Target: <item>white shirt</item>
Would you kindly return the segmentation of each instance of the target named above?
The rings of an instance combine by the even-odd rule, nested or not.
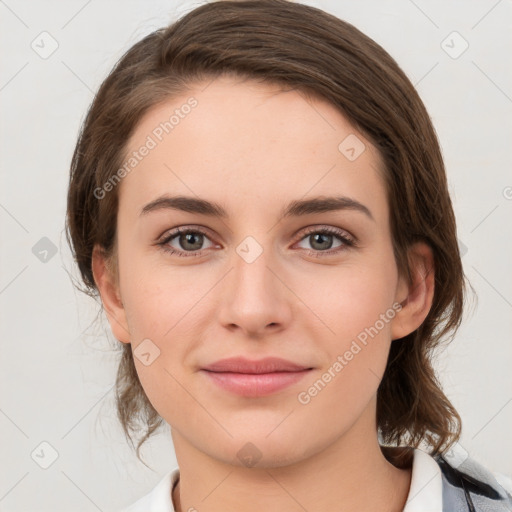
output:
[[[419,449],[414,449],[412,468],[411,483],[405,507],[402,512],[442,512],[442,476],[440,467],[430,455]],[[171,490],[179,478],[179,469],[173,469],[167,473],[151,491],[127,508],[120,512],[175,512],[171,496]]]

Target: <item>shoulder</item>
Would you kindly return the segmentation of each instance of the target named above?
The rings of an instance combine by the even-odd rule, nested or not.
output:
[[[434,457],[441,470],[442,477],[443,511],[456,512],[512,512],[512,481],[506,476],[494,473],[469,456],[467,452],[457,443],[445,454]]]

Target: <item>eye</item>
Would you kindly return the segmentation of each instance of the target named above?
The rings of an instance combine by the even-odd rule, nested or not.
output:
[[[206,232],[199,228],[192,228],[177,228],[170,233],[160,242],[157,244],[165,251],[171,254],[177,254],[183,257],[194,256],[198,256],[202,255],[204,241],[209,239]],[[210,247],[214,245],[210,240],[211,245]],[[175,243],[174,247],[171,243]]]
[[[356,246],[356,240],[346,232],[338,228],[328,227],[321,227],[321,228],[313,226],[307,229],[305,236],[301,239],[300,243],[308,242],[314,250],[308,250],[309,254],[315,257],[322,257],[340,253],[340,252],[348,249],[348,248]],[[339,241],[338,245],[334,245],[335,241],[332,239],[338,239]]]

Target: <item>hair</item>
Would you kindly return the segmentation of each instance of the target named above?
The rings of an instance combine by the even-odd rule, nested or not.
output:
[[[467,282],[463,270],[456,232],[456,224],[439,143],[429,115],[415,88],[393,58],[379,45],[352,25],[317,8],[284,0],[234,0],[210,2],[193,10],[168,26],[154,31],[132,46],[118,61],[99,89],[83,122],[71,162],[66,221],[66,236],[88,295],[98,296],[91,265],[93,248],[97,244],[101,249],[117,282],[116,222],[119,187],[115,187],[99,200],[95,191],[109,180],[125,160],[128,142],[142,116],[151,108],[189,90],[192,84],[228,75],[294,89],[309,96],[326,100],[336,107],[377,149],[382,158],[394,255],[399,274],[412,278],[408,249],[419,240],[431,246],[434,259],[435,288],[431,309],[420,327],[405,337],[392,341],[386,368],[377,393],[377,428],[383,445],[416,447],[426,442],[431,455],[444,454],[461,436],[461,418],[442,390],[433,367],[433,350],[451,334],[450,342],[461,323]],[[123,342],[115,387],[117,413],[127,439],[133,444],[131,433],[141,432],[140,421],[146,431],[137,446],[137,457],[141,446],[163,422],[145,394],[137,375],[130,344]]]

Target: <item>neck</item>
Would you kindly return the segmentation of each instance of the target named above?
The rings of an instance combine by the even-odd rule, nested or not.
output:
[[[172,495],[176,511],[200,510],[206,512],[224,512],[229,509],[241,512],[254,512],[264,510],[285,510],[291,512],[312,512],[341,509],[347,512],[355,512],[379,510],[383,512],[401,512],[405,505],[410,487],[411,473],[410,462],[408,467],[401,469],[388,461],[378,443],[375,430],[366,432],[366,437],[359,424],[356,437],[352,431],[346,433],[325,449],[295,463],[281,466],[261,461],[253,468],[235,465],[213,458],[195,448],[183,436],[173,429],[172,434],[180,472],[180,480]],[[393,449],[386,448],[386,456],[393,456]]]

